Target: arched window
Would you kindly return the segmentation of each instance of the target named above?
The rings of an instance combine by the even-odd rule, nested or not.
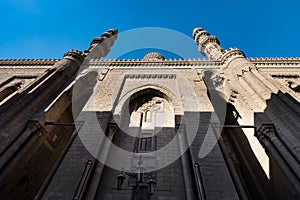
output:
[[[149,122],[147,123],[151,122],[152,114],[150,110],[147,110],[145,113],[145,122]]]

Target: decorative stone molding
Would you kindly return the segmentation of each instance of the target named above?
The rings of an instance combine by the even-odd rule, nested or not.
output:
[[[107,131],[108,135],[107,133],[108,138],[112,139],[115,134],[118,130],[119,129],[117,124],[115,123],[109,123],[108,126],[108,133]]]
[[[83,62],[84,58],[84,56],[81,51],[76,50],[72,49],[74,50],[71,50],[65,53],[63,57],[66,58],[71,58],[77,60],[81,62]]]
[[[287,86],[292,90],[295,92],[300,93],[300,85],[289,79],[290,80],[286,80]]]
[[[154,97],[154,98],[141,106],[141,107],[137,110],[142,112],[151,111],[156,111],[160,109],[160,105],[157,105],[158,102],[161,102],[166,101],[162,98],[158,97]]]
[[[167,102],[172,103],[174,109],[174,113],[177,115],[182,115],[183,111],[182,102],[179,96],[178,96],[174,93],[168,88],[164,86],[160,85],[148,84],[134,89],[120,97],[118,103],[113,112],[114,115],[119,115],[121,112],[127,100],[136,98],[136,97],[152,93],[153,94],[158,94],[158,96],[162,96]]]
[[[225,78],[219,74],[214,73],[211,78],[213,86],[216,88],[223,89],[224,85],[224,82]]]
[[[148,61],[137,59],[115,59],[91,60],[90,63],[91,66],[105,66],[109,67],[118,66],[137,66],[148,63],[157,63],[158,65],[171,66],[178,66],[182,65],[193,66],[219,66],[223,63],[215,61],[215,62],[208,60],[204,58],[189,58],[185,59],[168,59],[161,61]],[[49,66],[53,65],[61,59],[0,59],[0,66],[16,66],[20,67],[25,66],[23,67],[34,66]],[[300,65],[300,58],[248,58],[249,61],[254,64],[265,65]],[[235,51],[235,48],[231,49]],[[228,51],[230,50],[226,50],[225,53]],[[222,57],[225,59],[225,56]]]
[[[134,60],[113,60],[109,59],[111,60],[91,60],[90,63],[90,67],[93,68],[146,68],[181,68],[193,68],[191,67],[198,68],[217,68],[219,67],[221,63],[220,62],[216,62],[205,59],[173,59],[160,61],[156,61]]]
[[[183,68],[216,69],[222,66],[232,56],[231,54],[233,53],[233,56],[239,55],[242,56],[242,53],[236,52],[229,52],[230,55],[224,55],[222,58],[223,61],[213,61],[205,59],[196,58],[188,59],[171,59],[160,61],[147,61],[136,59],[110,59],[104,60],[94,59],[90,61],[89,67],[92,68],[142,68],[142,67],[149,68]],[[27,68],[31,67],[38,68],[48,68],[61,60],[59,59],[0,59],[0,68]],[[250,58],[246,60],[248,60],[258,68],[279,67],[287,67],[291,66],[296,67],[300,66],[300,58]]]
[[[43,135],[47,132],[43,125],[38,121],[29,121],[28,124],[28,128],[30,132],[36,132],[40,135]]]
[[[268,139],[266,138],[272,139],[275,135],[275,130],[276,132],[274,125],[272,124],[264,124],[256,131],[255,135],[262,144],[265,144],[266,140]]]
[[[227,50],[225,50],[225,51],[220,60],[221,60],[222,63],[226,63],[232,60],[232,58],[238,58],[236,57],[244,58],[246,57],[244,53],[240,50],[236,48],[231,48]]]
[[[273,67],[277,66],[279,67],[283,67],[288,66],[286,67],[293,66],[300,66],[300,58],[249,58],[248,60],[259,67],[266,67],[270,66]]]
[[[239,95],[238,91],[234,90],[232,90],[229,97],[228,101],[232,102],[230,103],[235,103],[236,100],[238,95]]]
[[[207,86],[209,89],[213,89],[217,90],[221,92],[223,90],[225,81],[225,77],[220,74],[219,73],[215,71],[210,71],[210,70],[208,71],[203,71],[201,74],[202,78],[205,82]]]
[[[295,79],[300,78],[300,76],[298,75],[270,75],[274,78],[285,79]]]
[[[256,62],[260,61],[264,62],[273,61],[300,61],[300,57],[271,57],[267,58],[269,57],[264,58],[260,57],[261,58],[247,58],[251,61],[258,61]]]
[[[0,68],[2,68],[2,66],[16,66],[20,67],[37,66],[51,66],[61,60],[59,59],[0,59]]]
[[[176,79],[176,74],[126,74],[125,77],[127,79]]]

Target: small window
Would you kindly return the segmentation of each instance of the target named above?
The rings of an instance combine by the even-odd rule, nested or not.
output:
[[[140,149],[142,151],[151,151],[152,142],[152,138],[150,137],[146,138],[141,138]]]
[[[147,110],[149,111],[146,111],[145,116],[145,122],[149,122],[147,123],[151,122],[152,115],[151,111]]]

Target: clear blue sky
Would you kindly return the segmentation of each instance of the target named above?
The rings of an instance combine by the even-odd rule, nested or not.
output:
[[[237,47],[246,53],[247,57],[300,57],[300,0],[287,0],[283,1],[275,0],[253,0],[249,1],[235,0],[222,0],[214,1],[210,0],[176,1],[167,1],[157,0],[145,1],[141,0],[137,1],[113,0],[114,1],[84,0],[2,0],[0,8],[1,21],[0,42],[0,58],[61,58],[64,53],[70,49],[76,49],[83,50],[87,48],[92,38],[111,28],[118,28],[120,32],[139,27],[162,27],[175,30],[190,36],[194,27],[202,27],[212,34],[217,36],[224,48]]]

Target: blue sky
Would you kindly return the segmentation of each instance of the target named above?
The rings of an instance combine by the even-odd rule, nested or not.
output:
[[[212,34],[218,36],[223,48],[238,47],[249,57],[300,57],[300,14],[299,10],[300,1],[296,0],[270,0],[266,1],[260,0],[243,1],[239,0],[217,1],[206,0],[180,1],[164,1],[160,0],[142,1],[127,1],[116,0],[112,1],[86,0],[54,0],[50,1],[34,0],[2,0],[0,8],[1,21],[0,42],[0,58],[61,58],[64,53],[70,49],[76,49],[83,50],[87,48],[92,38],[111,28],[118,28],[120,32],[141,27],[161,27],[174,30],[190,36],[194,27],[202,27]]]

